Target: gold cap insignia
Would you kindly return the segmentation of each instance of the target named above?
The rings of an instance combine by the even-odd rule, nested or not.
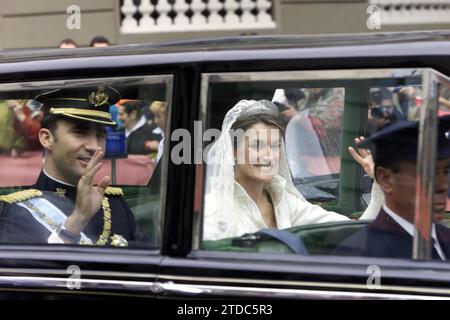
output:
[[[92,92],[89,96],[89,102],[95,106],[96,107],[100,106],[108,102],[108,98],[109,98],[105,91],[105,89],[103,86],[99,86],[97,92]]]
[[[128,246],[128,242],[124,237],[120,235],[114,234],[114,235],[110,237],[111,241],[111,245],[113,246],[122,247],[126,247]]]

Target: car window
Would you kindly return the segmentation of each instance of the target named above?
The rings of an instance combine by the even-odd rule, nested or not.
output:
[[[335,254],[338,246],[349,237],[370,226],[386,203],[384,195],[388,187],[383,180],[374,184],[374,173],[377,169],[367,163],[368,157],[377,159],[393,173],[398,181],[399,197],[408,198],[402,205],[411,207],[413,217],[417,194],[415,186],[417,170],[416,162],[406,159],[409,176],[381,157],[383,154],[407,152],[417,159],[419,138],[419,121],[425,114],[422,109],[430,107],[432,103],[425,104],[426,99],[434,96],[429,83],[436,85],[434,93],[438,88],[436,79],[429,81],[424,75],[429,71],[408,69],[376,70],[241,73],[237,74],[204,74],[203,109],[205,113],[206,129],[218,129],[213,138],[205,141],[204,164],[201,168],[203,182],[198,184],[197,191],[203,198],[202,217],[198,223],[199,248],[207,250],[257,252],[292,253],[297,249],[308,254],[327,255]],[[408,138],[393,136],[390,149],[382,143],[374,155],[376,143],[368,141],[362,152],[350,153],[349,146],[357,152],[356,144],[388,128],[408,132]],[[440,84],[439,91],[438,117],[445,116],[447,86]],[[412,258],[412,234],[399,250],[400,254],[395,258]],[[257,137],[246,136],[238,142],[233,135],[235,129],[249,129],[256,129]],[[259,128],[275,131],[279,136],[268,138]],[[247,157],[245,162],[238,163],[241,148]],[[445,207],[439,226],[447,224]],[[410,219],[408,233],[414,226],[414,218]],[[298,238],[306,251],[298,249]],[[274,109],[278,121],[272,119]],[[248,161],[253,153],[255,162]],[[268,232],[263,229],[280,230]]]
[[[52,243],[85,244],[108,246],[158,248],[160,241],[161,207],[161,166],[165,132],[168,128],[166,115],[169,109],[172,90],[172,76],[149,76],[147,77],[55,81],[0,85],[0,156],[2,165],[0,169],[1,214],[0,222],[1,244],[37,244]],[[80,232],[81,239],[71,237],[74,233],[66,229],[68,218],[79,208],[78,203],[88,203],[94,198],[98,201],[92,204],[90,219],[84,222]],[[85,189],[82,198],[78,182],[87,178],[90,161],[94,161],[96,148],[101,148],[103,159],[93,175],[90,189]]]

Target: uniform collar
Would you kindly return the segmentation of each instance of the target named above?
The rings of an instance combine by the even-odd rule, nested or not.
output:
[[[383,205],[383,210],[398,224],[409,234],[414,237],[414,229],[415,229],[413,224],[397,214],[384,204]],[[432,225],[431,234],[434,239],[437,240],[436,230],[436,226],[433,222]]]
[[[404,230],[412,237],[414,237],[414,232],[415,228],[413,224],[397,214],[389,208],[388,208],[386,204],[383,204],[383,210]],[[431,234],[431,236],[434,240],[434,246],[435,248],[442,260],[446,260],[445,254],[444,254],[437,237],[436,228],[435,223],[432,223]]]
[[[42,170],[45,176],[54,181],[58,183],[59,184],[63,185],[67,187],[71,187],[76,188],[76,186],[68,183],[66,183],[62,181],[55,178],[49,174],[45,171],[45,168],[42,169]]]
[[[402,229],[412,236],[414,235],[414,228],[413,224],[403,218],[397,214],[389,208],[388,208],[386,204],[383,204],[383,208],[384,212],[388,214],[396,223],[402,227]]]
[[[40,190],[43,190],[55,192],[61,195],[64,195],[72,200],[76,200],[76,187],[72,185],[65,183],[54,178],[47,173],[43,168],[34,187]]]

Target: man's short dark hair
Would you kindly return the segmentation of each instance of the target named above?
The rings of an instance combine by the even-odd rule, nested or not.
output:
[[[64,44],[68,45],[72,45],[76,47],[78,47],[78,45],[74,40],[70,38],[65,38],[67,39],[62,40],[59,45],[59,47]]]
[[[49,108],[45,108],[44,106],[43,111],[43,117],[41,121],[41,128],[44,128],[50,130],[53,134],[56,129],[57,125],[57,121],[63,117],[56,115],[52,114],[49,112]]]
[[[136,115],[138,120],[142,115],[143,111],[143,102],[139,100],[135,100],[137,101],[128,101],[124,102],[121,104],[124,108],[126,113],[129,114],[134,111],[136,111]]]
[[[93,48],[94,44],[99,43],[105,43],[109,45],[110,45],[110,43],[108,39],[106,37],[102,36],[96,36],[91,40],[90,45],[91,48],[92,46]]]

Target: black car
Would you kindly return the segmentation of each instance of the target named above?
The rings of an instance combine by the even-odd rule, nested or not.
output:
[[[366,225],[368,220],[357,220],[369,203],[373,181],[346,151],[356,137],[366,136],[395,121],[418,120],[425,129],[436,123],[436,117],[450,112],[443,101],[450,86],[450,32],[411,32],[406,33],[323,36],[251,36],[97,48],[2,52],[0,60],[0,136],[1,192],[3,196],[28,188],[35,182],[42,165],[42,151],[34,138],[18,133],[10,101],[18,101],[27,110],[27,120],[39,121],[39,109],[32,100],[40,91],[61,88],[81,88],[95,86],[111,86],[119,91],[123,101],[112,107],[111,112],[119,112],[126,101],[140,101],[142,118],[155,135],[154,141],[163,145],[162,157],[155,148],[113,155],[104,161],[104,172],[112,172],[114,185],[121,188],[140,228],[152,240],[144,245],[127,247],[8,243],[0,243],[0,296],[57,299],[76,297],[192,298],[343,299],[421,299],[450,297],[450,264],[432,260],[417,252],[409,259],[398,259],[334,256],[333,251],[340,242]],[[274,101],[286,126],[285,142],[293,184],[307,201],[350,218],[346,221],[290,226],[286,231],[303,242],[307,251],[297,255],[283,239],[252,231],[204,240],[203,210],[209,167],[202,162],[203,152],[213,140],[203,135],[208,129],[220,129],[226,112],[242,99]],[[435,177],[424,170],[435,159],[423,157],[419,163],[419,176],[431,186]],[[165,125],[161,127],[151,106],[156,101],[165,103]],[[432,135],[425,130],[418,138],[428,149],[419,150],[422,154],[435,151]],[[197,147],[187,142],[186,137],[201,143]],[[126,131],[134,131],[118,116]]]

